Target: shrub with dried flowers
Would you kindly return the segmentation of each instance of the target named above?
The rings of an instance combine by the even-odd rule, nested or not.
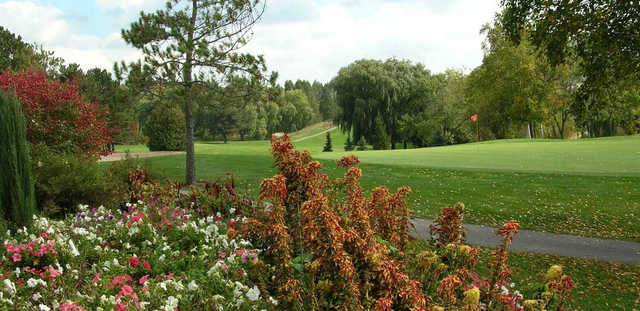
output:
[[[365,197],[359,182],[362,172],[356,165],[360,162],[355,156],[347,157],[338,161],[338,165],[347,168],[343,179],[330,181],[328,176],[319,172],[322,167],[319,162],[313,161],[308,152],[295,151],[288,137],[272,138],[272,152],[280,174],[264,181],[261,186],[261,201],[271,207],[247,220],[241,231],[257,245],[261,243],[267,249],[265,261],[275,267],[275,278],[270,282],[271,290],[279,295],[281,301],[296,309],[383,310],[425,310],[428,300],[420,291],[421,285],[403,271],[403,253],[408,241],[409,212],[404,198],[411,190],[407,187],[400,188],[397,193],[391,194],[387,188],[380,187],[373,190],[371,198]]]

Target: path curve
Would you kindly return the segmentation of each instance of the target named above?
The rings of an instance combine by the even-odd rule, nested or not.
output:
[[[156,151],[154,152],[146,152],[128,153],[133,158],[146,158],[163,156],[176,155],[185,154],[185,151]],[[126,153],[121,153],[113,153],[107,156],[101,157],[98,162],[111,162],[123,160],[126,158]]]
[[[584,237],[527,230],[520,230],[519,234],[516,235],[510,249],[512,250],[579,258],[592,259],[615,263],[621,263],[633,265],[640,265],[640,243],[627,241]],[[500,238],[495,234],[496,228],[480,225],[464,224],[468,244],[496,248],[500,243]],[[410,235],[418,239],[431,239],[429,227],[433,222],[425,219],[412,219],[415,228],[410,231]]]
[[[326,133],[334,130],[338,128],[339,127],[333,127],[326,130],[319,133],[318,133],[308,136],[301,138],[298,139],[293,141],[295,144],[295,142],[299,142],[315,137]]]

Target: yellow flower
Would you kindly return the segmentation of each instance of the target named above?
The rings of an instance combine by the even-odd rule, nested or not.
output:
[[[544,311],[544,302],[541,300],[526,300],[523,302],[523,306],[525,311]]]
[[[451,243],[449,243],[445,248],[447,252],[454,254],[457,249],[457,246],[455,244]]]
[[[319,291],[323,292],[327,292],[331,290],[332,285],[331,281],[327,280],[322,280],[318,282],[317,287]]]
[[[432,311],[445,311],[444,307],[438,306],[433,306],[432,309]]]
[[[470,306],[474,306],[479,305],[480,291],[477,287],[473,287],[473,288],[468,290],[464,292],[464,297],[463,301],[464,305]]]
[[[448,268],[448,266],[446,264],[442,263],[440,263],[436,269],[436,272],[443,272],[447,270]]]
[[[553,297],[553,293],[548,291],[546,291],[542,293],[541,296],[545,301],[549,301]]]
[[[561,266],[557,265],[554,265],[550,267],[545,276],[545,281],[555,280],[559,279],[562,275],[563,274],[563,270]]]
[[[438,261],[439,257],[435,254],[428,250],[423,252],[418,255],[418,264],[419,268],[424,269],[429,269],[432,265]]]
[[[468,256],[471,250],[471,247],[467,245],[461,245],[458,247],[458,251],[462,254],[466,256]]]

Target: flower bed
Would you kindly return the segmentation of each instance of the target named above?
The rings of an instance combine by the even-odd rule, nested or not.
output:
[[[193,210],[185,209],[176,204],[160,204],[153,196],[133,204],[127,204],[128,211],[113,211],[102,207],[91,209],[84,205],[79,214],[64,221],[55,221],[37,217],[31,230],[20,230],[4,241],[0,253],[2,260],[0,266],[2,286],[0,293],[0,309],[11,308],[22,310],[174,310],[179,307],[183,310],[259,310],[278,303],[272,298],[263,296],[259,289],[248,282],[247,272],[258,259],[258,250],[253,249],[248,241],[226,237],[229,225],[242,220],[239,215],[225,220],[219,216],[199,217]]]
[[[368,198],[358,182],[363,173],[355,156],[345,157],[336,163],[346,170],[344,178],[330,180],[308,153],[295,151],[287,137],[273,139],[273,154],[281,174],[263,181],[259,201],[244,199],[236,195],[232,178],[221,184],[209,184],[203,189],[192,187],[186,192],[178,182],[165,187],[150,183],[143,170],[130,171],[131,182],[124,197],[136,202],[123,204],[119,210],[81,206],[79,213],[60,222],[36,217],[32,228],[7,233],[0,251],[0,309],[33,310],[383,310],[526,310],[563,310],[574,284],[559,266],[552,266],[532,299],[525,299],[510,281],[511,275],[508,264],[508,249],[518,231],[518,223],[508,222],[497,232],[503,242],[490,258],[490,271],[486,277],[474,272],[479,254],[477,249],[464,244],[463,218],[465,209],[463,204],[445,208],[431,230],[436,235],[429,250],[410,253],[408,231],[410,212],[404,198],[411,192],[406,186],[393,193],[384,187],[374,188]]]

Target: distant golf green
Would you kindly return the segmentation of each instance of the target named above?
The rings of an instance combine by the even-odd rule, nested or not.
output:
[[[462,201],[470,208],[465,221],[495,226],[512,219],[520,222],[523,228],[573,234],[640,241],[640,136],[571,140],[501,140],[452,146],[402,150],[343,152],[346,135],[337,129],[330,131],[335,152],[321,152],[326,138],[325,134],[303,139],[330,128],[326,125],[305,130],[305,135],[293,134],[295,147],[310,151],[323,165],[330,177],[339,177],[345,171],[335,166],[335,160],[345,155],[354,154],[361,158],[363,173],[362,184],[368,189],[382,184],[394,189],[403,185],[409,185],[414,191],[410,199],[411,206],[417,216],[434,218],[442,207]],[[213,181],[229,172],[239,181],[240,189],[255,196],[260,181],[275,174],[268,141],[234,142],[229,143],[201,142],[196,144],[197,178],[201,181]],[[155,171],[165,178],[180,180],[184,179],[184,155],[145,159]],[[137,146],[124,146],[132,151],[143,149]]]

